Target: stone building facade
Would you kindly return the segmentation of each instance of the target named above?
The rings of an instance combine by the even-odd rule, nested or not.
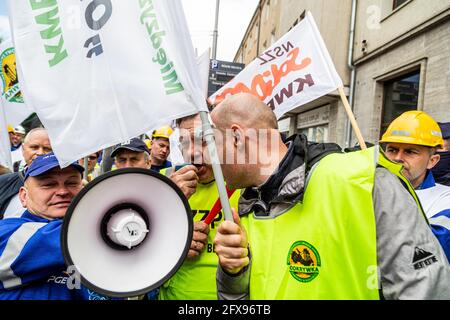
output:
[[[268,0],[261,0],[251,20],[246,33],[233,61],[248,64],[293,27],[303,18],[306,11],[311,11],[322,35],[338,72],[344,82],[344,90],[350,98],[358,124],[366,141],[377,142],[384,129],[396,116],[406,110],[417,109],[426,111],[438,121],[450,121],[450,0]],[[346,112],[336,92],[293,110],[280,119],[280,130],[290,134],[302,132],[308,135],[309,139],[319,142],[335,142],[344,147],[355,145],[355,138],[350,129]],[[355,79],[353,88],[350,65],[355,69]],[[354,12],[355,22],[352,28],[352,12]],[[352,46],[350,43],[352,29],[354,38]]]

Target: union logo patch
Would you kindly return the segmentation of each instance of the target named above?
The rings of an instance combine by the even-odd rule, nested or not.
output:
[[[23,98],[21,92],[19,88],[18,79],[16,68],[16,61],[15,57],[14,48],[8,48],[2,51],[0,56],[1,70],[0,75],[2,82],[3,87],[2,94],[7,101],[12,102],[23,103]]]
[[[290,273],[297,281],[305,283],[305,282],[309,282],[316,278],[319,274],[319,270],[321,265],[321,261],[320,256],[316,248],[309,243],[305,241],[298,241],[293,244],[289,250],[287,258],[287,264]]]

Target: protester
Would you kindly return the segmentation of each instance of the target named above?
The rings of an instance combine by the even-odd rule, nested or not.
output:
[[[151,147],[152,143],[151,139],[150,139],[147,138],[143,140],[149,150],[151,150]]]
[[[21,142],[20,138],[15,132],[14,128],[10,125],[7,126],[8,131],[10,144],[11,158],[13,165],[13,169],[16,173],[18,171],[16,168],[16,162],[21,160],[22,158],[20,145],[21,147]]]
[[[25,137],[26,133],[25,129],[20,125],[19,125],[14,128],[14,132],[17,138],[19,145],[21,145]]]
[[[223,299],[419,299],[450,299],[450,269],[444,253],[411,195],[398,179],[410,187],[406,179],[400,175],[396,176],[382,166],[400,167],[387,160],[377,147],[347,154],[333,153],[322,158],[319,162],[311,161],[306,137],[302,135],[294,136],[288,148],[283,144],[277,130],[277,119],[269,107],[250,94],[237,94],[226,99],[212,111],[211,117],[217,129],[216,141],[226,157],[231,155],[245,160],[242,164],[225,162],[222,166],[224,176],[230,188],[246,188],[239,201],[239,218],[235,211],[235,221],[225,221],[219,226],[215,240],[215,248],[220,264],[217,276],[219,297]],[[257,161],[251,162],[256,153]]]
[[[62,220],[72,200],[82,187],[82,177],[83,167],[75,163],[61,170],[54,154],[50,153],[36,158],[26,172],[24,178],[25,182],[19,192],[21,203],[26,210],[20,217],[13,219],[7,219],[0,221],[0,256],[2,261],[0,271],[0,300],[65,300],[98,298],[99,295],[85,288],[80,284],[80,280],[68,275],[61,248],[61,232]]]
[[[396,163],[403,165],[402,173],[407,177],[416,191],[434,233],[439,240],[446,253],[450,262],[450,187],[439,184],[435,182],[431,169],[440,161],[440,155],[436,153],[438,148],[443,148],[444,143],[440,128],[433,118],[424,112],[420,111],[408,111],[401,115],[392,122],[383,136],[380,142],[386,144],[386,154],[389,159]]]
[[[433,177],[434,175],[436,182],[450,187],[450,121],[445,123],[438,123],[441,129],[444,141],[444,147],[436,152],[440,156],[440,160],[432,169]]]
[[[19,170],[19,166],[22,162],[23,164],[23,157],[21,147],[26,133],[24,128],[20,125],[14,128],[14,132],[16,139],[16,146],[15,144],[14,149],[11,153],[11,157],[13,164],[13,169],[15,173]]]
[[[22,146],[22,150],[25,164],[25,167],[22,168],[17,172],[0,176],[0,219],[12,217],[20,216],[23,211],[23,209],[19,199],[19,190],[23,185],[23,179],[25,170],[37,156],[46,154],[52,151],[50,141],[48,135],[47,130],[43,128],[35,128],[30,131],[25,138]]]
[[[151,169],[158,172],[162,169],[167,168],[172,166],[171,162],[166,159],[169,157],[170,151],[170,144],[169,140],[170,136],[173,132],[172,128],[169,126],[164,126],[153,131],[152,135],[151,150]]]
[[[13,126],[9,125],[7,125],[8,132],[10,141],[11,149],[11,153],[20,147],[20,138],[17,136],[16,135]]]
[[[98,161],[100,154],[100,152],[96,152],[91,154],[88,156],[88,167],[87,182],[89,182],[99,176],[101,170]],[[84,167],[84,158],[78,160],[78,164],[79,164]]]
[[[223,219],[223,214],[220,210],[209,226],[204,221],[215,205],[219,201],[219,197],[212,169],[209,159],[208,152],[202,143],[201,122],[199,115],[193,115],[179,120],[180,142],[185,162],[195,164],[196,168],[195,172],[198,177],[198,184],[195,192],[188,200],[193,213],[194,227],[193,240],[186,260],[174,276],[161,286],[160,290],[159,299],[164,300],[212,300],[217,299],[217,293],[215,276],[218,264],[218,258],[214,251],[213,242],[218,225]],[[235,191],[230,199],[232,205],[236,207],[240,192]],[[161,170],[160,173],[170,175],[171,168]]]
[[[150,151],[147,147],[145,143],[141,140],[137,138],[134,138],[130,140],[115,147],[111,153],[111,157],[115,159],[115,165],[117,169],[124,168],[139,168],[150,169]]]
[[[149,155],[150,151],[142,140],[134,138],[115,147],[111,153],[111,157],[115,159],[115,165],[117,169],[126,168],[137,168],[150,169],[150,159]],[[171,179],[181,190],[187,199],[195,192],[198,178],[196,174],[196,168],[191,165],[182,168],[172,175]]]
[[[147,145],[141,140],[137,138],[134,138],[115,147],[111,153],[111,157],[115,158],[115,164],[117,169],[130,168],[135,168],[150,169],[150,150],[148,150]],[[173,182],[180,188],[184,195],[188,198],[195,192],[198,178],[196,174],[197,169],[192,165],[181,169],[170,177]],[[152,300],[156,299],[160,290],[156,289],[147,294],[148,299]],[[154,190],[149,190],[149,192],[154,192]]]

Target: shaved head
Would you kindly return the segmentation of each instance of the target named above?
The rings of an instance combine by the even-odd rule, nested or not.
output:
[[[214,109],[211,114],[215,124],[217,127],[226,128],[230,127],[233,123],[237,123],[246,128],[263,129],[277,129],[278,125],[276,117],[270,108],[253,95],[246,93],[240,93],[235,95],[229,96]]]
[[[228,185],[232,188],[242,188],[261,185],[278,167],[281,160],[287,152],[287,147],[283,144],[278,129],[277,119],[271,108],[252,95],[244,92],[228,97],[211,111],[211,118],[216,128],[215,133],[216,144],[222,159],[221,163],[223,174]]]

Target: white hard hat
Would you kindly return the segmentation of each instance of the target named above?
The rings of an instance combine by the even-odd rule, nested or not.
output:
[[[24,128],[22,127],[24,126],[19,125],[18,126],[14,128],[14,132],[17,134],[21,134],[25,135],[26,133]]]

